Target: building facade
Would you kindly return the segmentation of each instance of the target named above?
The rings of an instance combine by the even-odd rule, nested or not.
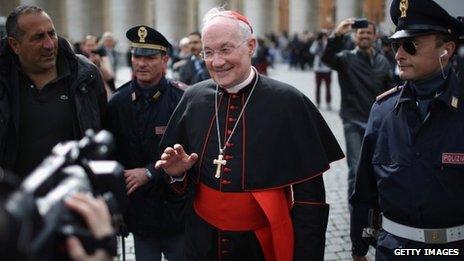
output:
[[[106,31],[112,31],[119,41],[118,48],[124,50],[128,48],[128,44],[125,38],[125,31],[132,26],[139,24],[145,24],[154,27],[174,43],[189,32],[200,30],[202,17],[211,7],[220,6],[241,12],[249,18],[257,35],[286,30],[291,34],[306,31],[316,31],[322,28],[331,29],[340,21],[349,17],[365,17],[377,23],[381,31],[388,34],[395,29],[389,18],[389,8],[392,0],[171,0],[167,1],[157,0],[0,0],[0,16],[6,16],[16,6],[22,4],[38,5],[47,11],[54,21],[58,33],[72,41],[78,41],[88,34],[99,36]],[[464,7],[461,0],[435,0],[455,16],[464,15]]]

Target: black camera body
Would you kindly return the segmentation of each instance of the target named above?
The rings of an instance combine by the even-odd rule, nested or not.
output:
[[[101,48],[99,48],[91,50],[91,53],[98,55],[102,57],[106,56],[106,52],[105,49]]]
[[[124,171],[123,167],[115,161],[101,160],[110,154],[112,143],[112,135],[106,131],[102,131],[95,135],[92,131],[87,131],[85,137],[79,141],[70,141],[56,145],[52,151],[52,155],[48,157],[24,180],[19,189],[10,196],[6,203],[5,208],[14,221],[15,225],[20,230],[12,236],[17,237],[17,249],[20,254],[32,260],[69,260],[66,248],[66,238],[70,236],[77,236],[88,253],[93,253],[98,245],[82,218],[65,206],[64,199],[73,194],[79,192],[89,193],[103,196],[109,208],[115,226],[122,222],[122,214],[127,202],[123,175]]]
[[[351,26],[352,29],[354,29],[367,28],[369,25],[369,23],[367,19],[365,18],[357,18]]]

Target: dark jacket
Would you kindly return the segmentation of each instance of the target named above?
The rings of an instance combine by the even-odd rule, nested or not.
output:
[[[70,96],[74,103],[74,115],[72,115],[74,124],[74,135],[77,140],[84,136],[85,130],[89,129],[93,129],[97,131],[102,128],[102,122],[106,107],[106,97],[102,79],[99,71],[89,60],[79,55],[75,55],[67,41],[61,38],[58,40],[58,56],[65,58],[69,65],[71,73],[71,77]],[[17,143],[19,128],[19,72],[15,63],[18,59],[9,46],[5,37],[0,43],[0,166],[4,168],[11,168],[15,162],[18,150]]]
[[[420,228],[444,228],[464,225],[464,206],[462,202],[464,195],[464,139],[462,135],[464,128],[463,86],[455,73],[450,73],[444,84],[443,90],[432,99],[428,113],[424,120],[421,119],[415,96],[409,82],[386,93],[374,103],[363,142],[354,192],[350,199],[352,209],[351,237],[353,244],[353,253],[357,255],[366,255],[368,246],[361,236],[363,228],[368,226],[368,209],[378,209],[387,218],[403,225]],[[395,236],[381,229],[376,246],[378,253],[393,253],[394,249],[403,247],[414,248],[464,248],[464,240],[446,245],[428,245]]]
[[[188,58],[187,59],[187,63],[183,65],[183,66],[179,68],[179,80],[184,83],[188,85],[192,85],[207,79],[211,78],[204,62],[204,61],[197,57],[193,55],[192,55]]]
[[[338,37],[330,37],[322,58],[322,62],[338,72],[339,83],[341,90],[341,103],[340,116],[345,120],[353,120],[363,122],[367,122],[370,109],[375,100],[376,96],[393,86],[390,65],[388,61],[381,52],[375,51],[372,59],[368,55],[357,48],[353,50],[342,50],[345,43],[342,36]]]
[[[169,120],[183,94],[183,90],[186,86],[178,82],[167,79],[163,77],[150,93],[144,95],[134,79],[118,88],[111,98],[108,105],[107,129],[113,133],[116,143],[116,159],[123,165],[125,169],[146,168],[152,173],[152,181],[134,191],[129,198],[130,203],[126,212],[125,219],[130,231],[142,235],[146,233],[151,234],[161,232],[172,232],[183,231],[183,221],[175,211],[178,206],[182,207],[185,201],[181,198],[173,202],[170,196],[169,186],[166,180],[167,176],[160,171],[154,169],[154,164],[159,158],[159,143]]]
[[[192,188],[196,182],[218,191],[229,193],[259,191],[293,186],[295,204],[291,212],[293,226],[295,233],[295,243],[294,260],[323,260],[325,237],[329,208],[325,201],[325,194],[321,174],[329,168],[329,163],[342,158],[343,154],[335,138],[317,109],[308,98],[292,86],[260,75],[253,90],[253,81],[234,95],[220,89],[218,95],[218,112],[219,132],[231,137],[224,152],[227,162],[219,179],[214,177],[216,167],[212,161],[218,157],[218,144],[226,141],[219,142],[215,121],[215,113],[216,83],[212,80],[204,81],[188,88],[173,115],[161,142],[161,149],[178,143],[182,145],[187,153],[198,153],[198,162],[188,171],[186,184],[189,180]],[[187,216],[186,229],[186,260],[218,260],[225,252],[220,249],[229,249],[226,260],[260,260],[253,247],[256,240],[247,240],[255,236],[251,231],[232,232],[220,230],[211,226],[207,222],[192,214]],[[247,106],[235,129],[235,134],[231,133],[247,98],[251,97]],[[239,248],[251,255],[241,255]],[[223,248],[222,239],[230,242]],[[294,145],[291,151],[287,150],[289,143]],[[285,126],[285,128],[276,128],[276,126]],[[270,206],[276,202],[269,202]]]

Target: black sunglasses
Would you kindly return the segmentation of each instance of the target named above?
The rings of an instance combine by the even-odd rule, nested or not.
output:
[[[418,45],[412,40],[402,40],[404,41],[393,42],[392,41],[391,46],[394,52],[396,53],[401,46],[402,46],[405,52],[411,55],[415,55],[417,50],[418,49],[416,49]]]

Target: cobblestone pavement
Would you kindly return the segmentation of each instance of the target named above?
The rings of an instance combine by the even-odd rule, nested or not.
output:
[[[347,201],[347,167],[346,160],[344,159],[331,164],[331,168],[324,174],[324,181],[326,189],[327,201],[330,205],[329,219],[326,236],[325,260],[351,260],[351,242],[349,236],[349,215]],[[275,79],[285,82],[294,86],[315,102],[314,83],[314,75],[311,71],[289,70],[287,65],[283,64],[279,64],[269,71],[269,76]],[[332,75],[332,110],[328,110],[324,101],[325,89],[323,85],[321,98],[322,102],[320,110],[323,116],[336,137],[342,148],[345,149],[345,143],[342,123],[338,113],[340,105],[340,94],[337,76],[334,72]],[[134,255],[133,242],[131,236],[125,240],[126,244],[126,260],[135,260]],[[121,83],[130,78],[128,69],[118,71],[121,76],[117,83]],[[372,248],[368,255],[369,260],[374,260],[374,251]],[[119,244],[119,252],[121,252],[121,248]]]

